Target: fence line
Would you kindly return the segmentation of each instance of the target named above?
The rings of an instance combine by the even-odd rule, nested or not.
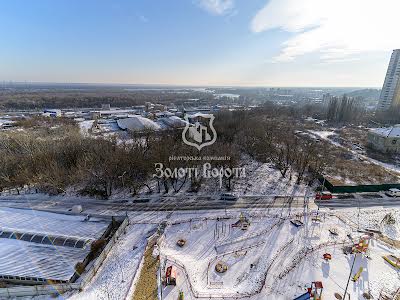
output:
[[[335,185],[328,180],[328,179],[321,176],[319,180],[322,185],[325,181],[325,188],[326,188],[333,193],[349,193],[370,192],[375,192],[386,191],[390,189],[391,188],[400,188],[400,184],[396,183],[382,184],[377,184],[355,185]]]

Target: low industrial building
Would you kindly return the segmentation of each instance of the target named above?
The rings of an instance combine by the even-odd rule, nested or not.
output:
[[[45,109],[43,113],[43,116],[52,117],[61,117],[62,115],[62,111],[59,109]]]
[[[127,118],[117,120],[117,123],[120,129],[124,130],[133,131],[157,130],[161,129],[160,125],[155,122],[154,121],[144,117],[137,115],[131,115]]]
[[[113,223],[110,218],[89,217],[84,215],[62,214],[24,209],[0,208],[0,281],[10,284],[36,285],[50,283],[67,283],[74,282],[77,277],[77,265],[85,266],[90,261],[93,241],[106,240],[112,230]]]
[[[368,135],[368,143],[370,147],[376,150],[383,152],[397,153],[400,152],[400,125],[396,125],[388,128],[374,128],[369,130]]]

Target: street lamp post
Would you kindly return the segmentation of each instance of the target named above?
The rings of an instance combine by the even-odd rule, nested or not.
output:
[[[347,293],[348,288],[350,281],[352,273],[355,263],[357,255],[357,253],[354,254],[354,259],[352,264],[350,272],[347,283],[345,290],[343,299],[345,300]]]

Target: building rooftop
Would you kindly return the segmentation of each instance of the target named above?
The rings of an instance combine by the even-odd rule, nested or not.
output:
[[[83,248],[61,247],[45,244],[34,243],[13,239],[4,239],[0,238],[0,276],[6,276],[23,278],[28,277],[28,278],[64,281],[69,281],[74,274],[75,270],[74,268],[77,263],[83,261],[90,251],[90,247]]]
[[[88,218],[84,215],[73,215],[39,211],[27,209],[0,208],[0,279],[22,281],[26,280],[44,282],[48,280],[65,282],[70,281],[75,273],[75,267],[78,262],[83,262],[90,252],[92,242],[101,238],[106,233],[111,221],[107,219],[95,218]]]
[[[125,119],[121,119],[117,120],[117,123],[120,128],[124,130],[141,131],[147,129],[157,130],[161,128],[160,125],[153,121],[147,118],[137,115],[132,115]]]
[[[186,126],[187,123],[188,122],[176,116],[170,116],[172,117],[168,117],[159,119],[159,121],[163,123],[169,127],[182,127]]]
[[[25,209],[0,208],[0,231],[5,231],[25,233],[49,235],[63,237],[68,237],[85,240],[95,240],[101,237],[103,233],[109,225],[108,221],[92,218],[87,221],[85,220],[85,216],[68,215]]]
[[[400,125],[394,125],[396,126],[385,128],[374,128],[370,129],[370,132],[380,135],[384,137],[400,137]]]

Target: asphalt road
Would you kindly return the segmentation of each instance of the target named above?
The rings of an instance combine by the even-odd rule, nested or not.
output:
[[[334,198],[330,200],[323,200],[319,201],[315,200],[315,204],[321,207],[332,208],[360,207],[366,208],[367,207],[385,207],[400,206],[400,198],[391,198],[387,197],[388,198],[362,198],[340,199],[336,199]]]
[[[130,211],[169,211],[231,209],[263,209],[278,208],[283,209],[304,208],[304,197],[300,196],[293,197],[281,196],[265,196],[261,195],[240,197],[237,201],[223,201],[211,196],[156,196],[113,200],[100,200],[87,198],[73,197],[65,197],[59,196],[55,197],[40,195],[27,195],[25,196],[4,196],[0,197],[0,207],[7,207],[28,208],[46,210],[67,210],[71,209],[73,205],[82,205],[85,211],[89,211],[92,213],[104,213],[108,211],[111,213],[120,213]],[[315,201],[311,200],[309,203],[310,208],[314,210],[318,206],[324,208],[373,207],[383,207],[400,206],[400,198],[383,197],[378,195],[375,199],[369,195],[367,197],[359,194],[352,198],[335,198],[328,200]]]
[[[225,209],[237,208],[254,209],[283,208],[281,209],[303,208],[304,204],[304,197],[270,196],[252,196],[240,198],[235,201],[226,201],[204,196],[155,197],[149,198],[110,200],[105,200],[87,199],[75,197],[61,197],[35,196],[28,197],[10,196],[0,198],[0,206],[7,207],[27,208],[53,210],[66,210],[71,209],[73,205],[81,205],[85,210],[102,212],[107,210],[115,212],[136,211],[166,211],[189,210],[202,210]]]

